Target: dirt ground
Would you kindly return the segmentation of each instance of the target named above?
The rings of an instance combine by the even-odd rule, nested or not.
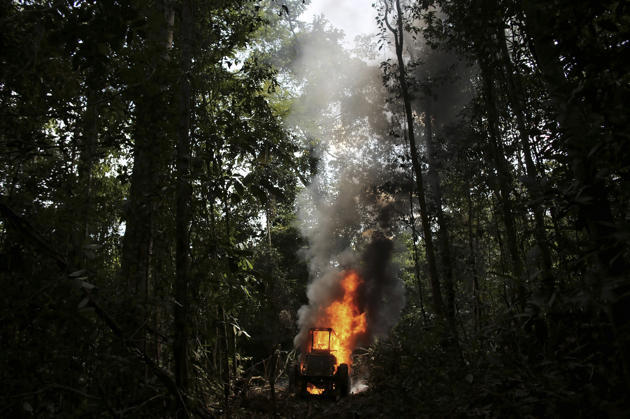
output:
[[[232,416],[240,418],[267,418],[271,417],[286,418],[354,418],[366,417],[366,407],[370,399],[370,392],[366,390],[354,393],[344,398],[334,398],[319,396],[300,397],[289,393],[285,383],[280,383],[276,389],[276,396],[275,407],[270,395],[270,389],[268,385],[251,389],[244,395],[234,402]]]

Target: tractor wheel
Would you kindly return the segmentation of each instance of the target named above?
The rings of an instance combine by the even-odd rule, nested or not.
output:
[[[343,363],[344,364],[340,364],[335,375],[336,375],[336,386],[338,393],[340,397],[345,397],[349,394],[350,390],[350,382],[349,369],[347,364]]]
[[[299,376],[299,369],[297,365],[293,364],[289,369],[288,371],[289,385],[289,393],[292,394],[296,393],[297,389],[297,385]]]
[[[307,387],[307,382],[306,378],[299,376],[296,385],[297,383],[296,390],[297,390],[296,394],[303,398],[307,397],[309,393],[308,394]]]

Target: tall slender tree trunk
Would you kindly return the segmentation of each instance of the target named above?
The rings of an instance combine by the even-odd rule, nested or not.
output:
[[[517,302],[519,309],[523,309],[525,305],[526,291],[523,280],[523,267],[518,245],[514,215],[514,211],[510,197],[512,188],[511,183],[512,175],[504,155],[498,125],[498,116],[496,98],[494,87],[493,73],[488,62],[480,56],[480,63],[488,122],[489,144],[490,156],[493,161],[496,172],[497,200],[499,201],[506,233],[507,245],[511,260],[512,284],[512,298]]]
[[[400,0],[396,0],[397,24],[396,30],[389,24],[388,17],[389,10],[386,11],[385,17],[385,21],[388,27],[394,36],[399,72],[398,77],[405,110],[410,152],[413,170],[415,177],[421,214],[421,222],[423,230],[425,244],[425,248],[433,297],[433,304],[435,312],[440,316],[444,316],[445,313],[436,263],[435,253],[433,244],[432,233],[428,216],[423,177],[419,161],[414,132],[414,127],[410,96],[406,77],[406,73],[403,55],[403,30],[402,9],[400,5]]]
[[[99,121],[98,112],[99,114],[99,97],[97,91],[88,83],[86,98],[87,103],[83,121],[78,169],[79,197],[78,207],[79,209],[78,219],[80,224],[74,240],[76,266],[80,266],[84,263],[83,256],[83,248],[88,242],[91,228],[90,221],[93,211],[93,173],[95,162],[98,143]]]
[[[468,185],[467,190],[468,221],[467,225],[468,229],[469,252],[468,265],[471,274],[473,301],[473,316],[475,329],[477,332],[480,328],[481,322],[481,313],[480,294],[475,251],[475,243],[473,229],[473,223],[474,213],[471,194],[470,190],[472,189]]]
[[[149,76],[134,92],[135,116],[133,137],[134,141],[133,159],[134,163],[127,209],[125,234],[123,239],[122,272],[131,293],[145,302],[148,297],[151,260],[151,245],[153,237],[153,228],[156,218],[156,209],[161,198],[160,192],[167,169],[169,151],[167,134],[168,130],[166,113],[170,104],[164,87],[169,85],[165,77],[165,69],[168,53],[168,40],[173,38],[169,28],[167,9],[164,0],[157,6],[164,10],[163,14],[145,12],[154,19],[147,22],[147,37],[143,51],[138,51],[138,71]],[[150,57],[150,69],[146,68],[142,58]]]
[[[540,188],[537,168],[532,157],[532,152],[529,140],[521,90],[514,79],[514,69],[507,48],[507,42],[502,25],[497,31],[498,35],[498,43],[501,53],[501,58],[504,70],[503,72],[509,100],[516,119],[520,142],[523,152],[527,176],[526,187],[530,197],[529,205],[534,215],[534,233],[539,250],[542,264],[542,287],[546,294],[550,295],[554,288],[554,280],[552,272],[552,260],[545,229],[544,213],[542,204],[543,194]]]
[[[419,254],[417,242],[418,236],[416,228],[416,223],[414,214],[413,197],[413,192],[411,189],[409,193],[410,211],[409,222],[411,227],[412,233],[412,241],[414,265],[414,273],[417,285],[419,297],[419,301],[420,307],[425,323],[427,319],[426,312],[424,306],[424,292],[421,278],[420,269]]]
[[[225,312],[225,308],[222,304],[221,308],[222,332],[222,339],[224,350],[224,355],[223,359],[224,367],[223,371],[224,393],[224,398],[226,417],[231,417],[231,410],[229,397],[231,392],[231,387],[232,381],[235,377],[231,376],[230,365],[230,342],[227,323],[227,316]],[[227,182],[223,184],[222,191],[223,202],[225,218],[226,241],[225,246],[231,246],[231,216],[229,198],[229,185]],[[228,277],[232,278],[233,272],[232,267],[229,260],[226,267]],[[217,158],[219,167],[223,167],[220,154]],[[232,354],[234,359],[236,354]]]
[[[451,324],[452,329],[455,330],[455,297],[449,233],[442,205],[442,198],[441,185],[438,164],[438,160],[436,157],[435,140],[433,132],[433,125],[432,102],[430,95],[426,98],[425,121],[425,140],[429,166],[428,175],[428,180],[430,195],[433,200],[439,228],[438,241],[440,251],[439,253],[441,261],[442,272],[446,294],[446,315]]]
[[[194,25],[192,15],[192,6],[190,0],[184,0],[181,6],[180,35],[180,43],[181,57],[178,92],[178,109],[179,119],[176,170],[177,177],[176,196],[176,273],[174,290],[176,302],[173,306],[174,310],[174,336],[173,345],[176,383],[181,390],[187,392],[189,385],[189,369],[188,356],[191,325],[189,288],[190,282],[190,255],[189,257],[192,189],[190,176],[191,144],[190,133],[191,111],[191,91],[190,74],[192,58],[192,41]]]
[[[224,394],[224,406],[227,419],[231,417],[231,412],[229,400],[231,384],[229,360],[229,348],[230,348],[227,324],[227,317],[223,306],[221,306],[220,311],[221,316],[220,320],[222,325],[221,329],[222,335],[221,337],[217,336],[217,339],[222,341],[223,351],[223,357],[222,361],[223,365],[222,372],[223,370]]]
[[[169,98],[167,86],[169,86],[166,69],[172,33],[169,16],[172,16],[172,10],[166,4],[167,0],[163,0],[154,5],[163,13],[152,13],[152,10],[142,9],[138,12],[146,17],[146,37],[137,53],[135,70],[148,77],[139,85],[131,89],[135,106],[133,138],[134,143],[133,156],[133,168],[129,195],[125,216],[125,230],[121,261],[121,273],[132,301],[134,324],[150,324],[152,319],[159,319],[159,313],[153,316],[150,309],[149,299],[157,282],[151,277],[156,267],[154,255],[154,232],[159,224],[160,206],[163,205],[162,188],[166,181],[169,160],[171,152],[167,135],[170,131],[168,121]],[[146,353],[150,343],[143,329],[136,336],[137,343]],[[158,345],[156,336],[155,346],[157,351]],[[161,243],[156,247],[162,249]]]

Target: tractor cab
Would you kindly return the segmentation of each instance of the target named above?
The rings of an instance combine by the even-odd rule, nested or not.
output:
[[[347,364],[343,363],[337,366],[337,359],[333,353],[332,340],[333,329],[317,327],[309,329],[309,338],[305,353],[301,358],[301,362],[295,364],[290,374],[290,385],[297,394],[304,396],[310,394],[346,397],[349,393],[350,385],[349,369]]]
[[[335,366],[337,363],[336,357],[331,352],[331,340],[332,328],[313,328],[309,330],[309,342],[310,346],[309,351],[305,354],[304,359],[302,372],[308,376],[319,376],[324,377],[333,375],[335,371]]]

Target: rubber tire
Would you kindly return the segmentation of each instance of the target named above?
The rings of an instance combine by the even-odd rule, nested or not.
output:
[[[297,364],[292,364],[288,371],[289,385],[289,392],[290,394],[294,394],[297,392],[298,384],[299,370]]]
[[[339,365],[336,374],[336,386],[338,393],[340,397],[345,397],[349,395],[350,389],[350,382],[349,369],[347,364],[343,363]]]
[[[302,398],[306,398],[309,394],[307,390],[307,380],[303,377],[300,376],[296,381],[296,385],[297,395]]]

